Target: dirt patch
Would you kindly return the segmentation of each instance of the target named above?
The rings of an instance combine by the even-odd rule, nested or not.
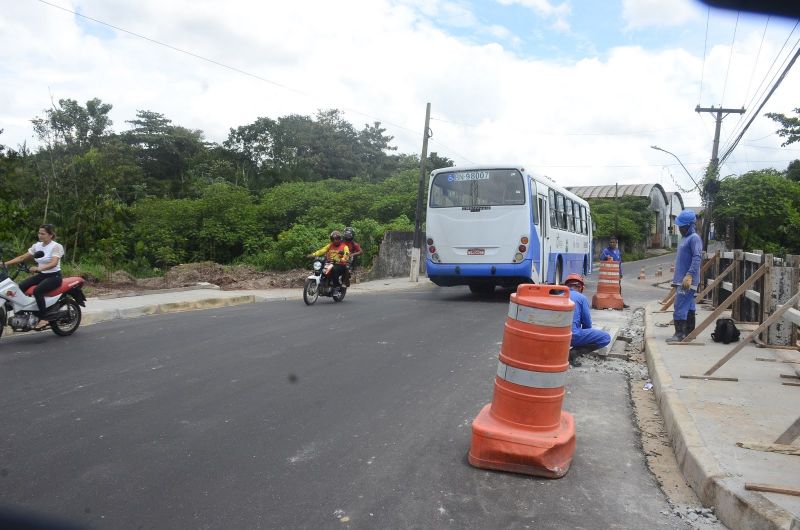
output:
[[[110,296],[146,292],[150,290],[179,288],[195,286],[200,283],[207,283],[219,286],[222,290],[255,290],[285,288],[301,288],[310,271],[306,269],[294,269],[287,271],[260,271],[248,265],[221,265],[210,261],[178,265],[168,270],[163,276],[148,278],[135,278],[124,271],[114,271],[105,279],[87,277],[87,295],[92,296]],[[357,268],[352,281],[357,283],[363,275],[363,270]]]

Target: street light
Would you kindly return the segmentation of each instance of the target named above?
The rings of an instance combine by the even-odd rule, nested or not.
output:
[[[695,185],[697,190],[700,190],[700,187],[694,179],[691,174],[678,157],[673,153],[657,146],[653,145],[649,147],[653,148],[652,149],[664,152],[674,157],[678,162]]]

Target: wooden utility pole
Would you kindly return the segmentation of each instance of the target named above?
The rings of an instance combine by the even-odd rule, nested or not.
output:
[[[415,222],[415,227],[411,257],[410,281],[418,283],[420,264],[420,251],[422,238],[421,233],[422,207],[424,192],[424,188],[426,181],[426,164],[428,144],[428,140],[431,136],[429,127],[430,119],[431,104],[427,102],[426,109],[425,125],[423,135],[422,153],[420,163],[420,175],[416,207]]]
[[[717,183],[717,176],[719,169],[719,156],[718,158],[721,123],[724,116],[731,113],[742,114],[745,112],[745,108],[735,109],[728,109],[720,107],[701,108],[698,104],[695,110],[697,112],[705,112],[716,113],[716,123],[714,140],[712,150],[711,162],[709,168],[708,178],[704,183],[704,187],[701,192],[705,202],[704,215],[702,230],[702,235],[703,249],[708,249],[708,240],[710,225],[712,221],[713,205],[714,197],[716,193]]]

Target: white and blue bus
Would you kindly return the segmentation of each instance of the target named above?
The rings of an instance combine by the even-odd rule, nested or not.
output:
[[[432,171],[429,187],[426,226],[427,255],[426,260],[427,275],[431,281],[440,286],[468,285],[473,293],[489,294],[497,286],[514,288],[521,283],[560,283],[571,273],[590,274],[592,265],[591,253],[592,221],[588,203],[546,177],[532,175],[520,166],[477,166],[444,168]]]

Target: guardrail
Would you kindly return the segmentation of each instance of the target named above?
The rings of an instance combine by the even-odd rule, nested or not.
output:
[[[737,323],[762,325],[769,320],[769,325],[759,332],[760,340],[756,339],[757,344],[762,345],[796,348],[800,323],[800,311],[794,307],[796,300],[792,298],[800,291],[800,256],[790,254],[784,259],[756,250],[748,252],[741,250],[704,253],[701,269],[701,281],[695,301],[709,303],[713,309],[711,314],[690,333],[683,342],[690,343],[705,329],[716,321],[723,312],[730,309],[733,318]],[[674,289],[663,302],[661,310],[666,311],[674,301]],[[792,306],[784,308],[783,304],[792,301]],[[769,318],[779,312],[776,318]]]

